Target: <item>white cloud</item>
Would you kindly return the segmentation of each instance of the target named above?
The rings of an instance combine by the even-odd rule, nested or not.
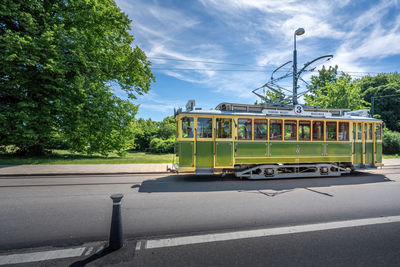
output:
[[[334,58],[324,65],[339,65],[341,70],[356,72],[378,71],[379,66],[366,64],[372,60],[379,60],[400,54],[400,15],[392,10],[398,10],[398,1],[381,1],[366,8],[356,1],[344,0],[335,1],[327,0],[310,1],[254,0],[202,0],[194,5],[193,10],[184,10],[177,7],[162,6],[163,2],[137,0],[134,4],[126,0],[117,0],[118,4],[133,20],[133,32],[138,43],[150,58],[154,68],[164,68],[163,74],[185,81],[206,87],[213,93],[233,99],[241,99],[245,102],[255,100],[250,91],[267,82],[273,69],[292,59],[293,41],[293,33],[299,27],[305,28],[306,33],[298,38],[299,69],[302,63],[322,55],[334,54]],[[143,108],[163,110],[171,108],[177,101],[157,103],[154,96],[141,103]],[[259,69],[259,65],[265,65],[266,72],[231,72],[213,71],[213,69],[230,69],[234,68]],[[192,61],[218,61],[244,63],[252,66],[243,67],[218,65]],[[183,61],[160,60],[153,57],[175,58]],[[206,71],[181,71],[175,69],[210,69]]]

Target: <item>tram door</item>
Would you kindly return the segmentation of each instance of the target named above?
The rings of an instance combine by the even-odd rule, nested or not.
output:
[[[212,116],[206,116],[197,118],[196,137],[196,168],[205,168],[209,169],[214,167],[214,141],[213,120]]]
[[[353,154],[354,152],[353,163],[356,164],[362,164],[363,162],[364,151],[363,146],[363,140],[362,127],[362,123],[353,123],[353,131],[355,131],[354,146]]]
[[[234,148],[233,141],[233,124],[234,122],[232,118],[215,117],[214,138],[214,168],[227,168],[233,167],[234,163],[233,162],[233,146]]]
[[[373,164],[374,163],[373,138],[373,127],[372,129],[373,124],[371,123],[364,123],[364,132],[365,136],[364,141],[364,156],[365,154],[364,160],[364,164],[369,165]]]

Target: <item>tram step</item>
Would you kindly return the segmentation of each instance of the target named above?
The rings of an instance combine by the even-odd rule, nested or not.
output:
[[[212,175],[214,174],[213,169],[214,168],[196,168],[196,174],[199,175]]]

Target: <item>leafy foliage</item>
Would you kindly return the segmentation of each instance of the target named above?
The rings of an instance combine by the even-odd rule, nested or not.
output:
[[[147,151],[149,150],[156,153],[160,153],[156,147],[155,143],[151,147],[151,141],[155,139],[159,139],[158,143],[161,143],[161,141],[170,140],[175,140],[176,128],[176,124],[175,119],[172,115],[168,117],[164,118],[162,122],[156,122],[150,119],[146,120],[140,118],[133,124],[134,138],[135,145],[134,148],[139,151]],[[166,152],[171,151],[170,147],[169,149],[164,149]],[[173,145],[172,147],[172,153],[173,151]]]
[[[398,132],[387,130],[384,131],[383,140],[383,153],[386,154],[395,154],[400,153],[400,133]]]
[[[3,61],[0,68],[0,146],[15,145],[23,154],[43,154],[46,148],[50,147],[55,136],[59,136],[74,151],[90,153],[98,152],[104,154],[114,150],[121,151],[131,146],[132,130],[133,117],[138,109],[128,100],[122,100],[113,93],[114,88],[120,88],[133,100],[137,94],[147,93],[154,78],[150,68],[150,64],[141,48],[132,48],[133,37],[129,34],[130,20],[116,5],[113,0],[58,0],[52,1],[30,0],[4,0],[0,5],[0,57]]]
[[[329,67],[328,71],[323,67],[319,72],[319,76],[313,76],[311,80],[311,84],[309,85],[310,93],[305,96],[306,105],[319,106],[323,108],[339,108],[355,110],[366,108],[368,104],[361,96],[361,88],[358,83],[355,83],[350,75],[342,72],[338,78],[337,75],[337,66],[335,68]]]
[[[400,74],[396,73],[387,73],[383,74],[379,74],[375,76],[366,76],[357,80],[357,82],[361,88],[361,91],[365,101],[370,102],[372,96],[376,97],[375,100],[374,110],[374,114],[379,116],[385,123],[388,128],[395,131],[400,131]],[[399,95],[397,96],[383,97],[389,95]]]
[[[174,151],[175,139],[172,138],[165,140],[159,138],[155,138],[150,141],[150,152],[155,153],[173,153]]]

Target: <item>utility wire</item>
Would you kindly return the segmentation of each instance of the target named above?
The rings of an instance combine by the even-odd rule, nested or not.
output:
[[[233,72],[237,72],[235,71],[242,72],[264,72],[264,73],[269,71],[271,70],[263,70],[245,69],[216,69],[198,68],[176,68],[158,67],[151,67],[152,70],[156,69],[157,70],[168,70],[187,71],[214,71]],[[282,72],[284,72],[283,70]]]
[[[180,59],[171,58],[159,57],[154,57],[150,56],[147,58],[151,59],[164,60],[178,61],[189,62],[201,63],[212,64],[228,65],[241,66],[260,67],[266,67],[266,65],[251,65],[238,63],[224,62],[211,61],[203,60],[198,60]]]
[[[161,60],[181,61],[186,62],[204,63],[209,64],[231,65],[236,66],[248,66],[252,67],[261,68],[266,67],[266,65],[252,65],[236,63],[201,60],[177,59],[173,58],[157,57],[150,57],[150,56],[146,58],[151,58]],[[155,67],[151,67],[151,69],[166,70],[171,70],[194,71],[232,71],[255,72],[266,72],[273,71],[272,69],[256,70],[236,69],[238,70],[220,69],[196,68],[171,68]],[[52,48],[48,47],[36,47],[21,45],[13,45],[10,47],[23,48],[41,50],[53,50],[57,47]],[[357,72],[353,71],[337,70],[346,73],[362,74],[366,75],[375,74],[381,74],[385,72]],[[6,44],[0,44],[0,47],[6,47],[11,46]],[[306,70],[306,72],[316,72],[319,70]],[[292,69],[286,69],[286,72]],[[284,72],[284,68],[283,70],[277,72]],[[351,76],[357,76],[356,74]],[[64,48],[67,49],[69,48]],[[398,71],[393,71],[396,72]]]

